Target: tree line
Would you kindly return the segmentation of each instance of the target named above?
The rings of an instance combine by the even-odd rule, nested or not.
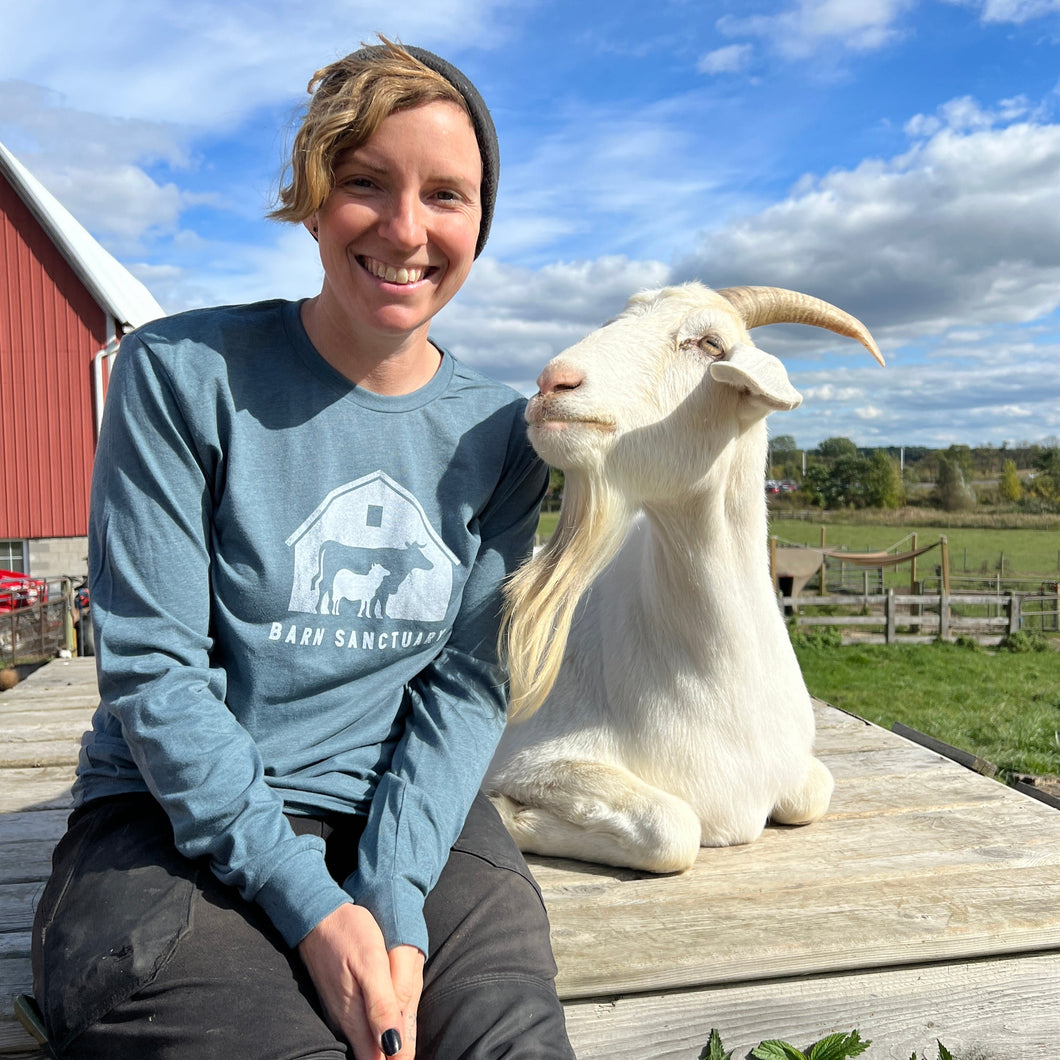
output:
[[[792,435],[781,435],[771,440],[769,477],[797,482],[799,489],[792,497],[793,503],[829,508],[896,508],[915,503],[954,512],[986,505],[1038,512],[1060,512],[1060,439],[1050,438],[1041,444],[1027,443],[1016,448],[954,445],[940,451],[921,447],[863,449],[847,437],[826,438],[814,450],[799,450]]]

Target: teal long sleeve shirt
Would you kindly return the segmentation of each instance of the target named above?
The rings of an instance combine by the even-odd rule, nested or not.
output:
[[[526,441],[522,397],[445,354],[434,379],[411,395],[381,396],[354,386],[320,357],[301,326],[298,303],[280,301],[189,312],[150,324],[124,338],[110,383],[93,479],[90,525],[90,592],[102,700],[82,749],[75,801],[149,790],[169,814],[178,848],[188,857],[206,857],[218,877],[261,906],[292,947],[343,901],[361,903],[376,916],[388,947],[407,943],[428,951],[422,907],[458,834],[504,726],[507,688],[495,651],[503,580],[529,553],[547,473]],[[340,884],[326,872],[320,838],[294,835],[284,814],[356,813],[367,817],[356,872]]]

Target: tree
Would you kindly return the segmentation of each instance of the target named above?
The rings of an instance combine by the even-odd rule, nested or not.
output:
[[[975,463],[971,449],[968,445],[962,445],[952,444],[943,455],[959,468],[966,482],[972,478],[975,470]]]
[[[897,463],[883,450],[876,450],[871,456],[868,469],[865,475],[865,503],[868,507],[892,509],[901,507],[905,500],[905,492]]]
[[[1060,448],[1052,447],[1040,450],[1034,459],[1035,474],[1028,491],[1049,503],[1060,502]]]
[[[974,491],[967,483],[960,465],[947,455],[939,455],[939,470],[934,497],[935,503],[944,510],[949,511],[966,510],[975,506],[977,501]]]
[[[1022,484],[1018,475],[1015,461],[1008,459],[1004,461],[1000,486],[1000,493],[1003,500],[1012,503],[1018,502],[1022,495]]]
[[[853,507],[862,508],[868,505],[868,486],[873,466],[870,460],[855,454],[842,455],[833,460],[830,466],[814,465],[809,468],[803,481],[803,488],[812,504],[827,508]]]
[[[825,460],[835,460],[841,457],[856,457],[858,452],[856,444],[850,439],[843,437],[833,437],[820,442],[817,448],[817,452]]]

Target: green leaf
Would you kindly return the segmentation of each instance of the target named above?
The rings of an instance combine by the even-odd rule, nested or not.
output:
[[[939,1051],[939,1055],[938,1060],[954,1060],[954,1058],[947,1048],[943,1046],[941,1042],[937,1040],[937,1043]]]
[[[712,1028],[708,1042],[701,1052],[698,1060],[732,1060],[732,1052],[724,1052],[719,1032],[714,1028]]]
[[[805,1054],[790,1044],[779,1040],[767,1040],[762,1042],[753,1050],[751,1055],[758,1060],[808,1060]]]
[[[857,1056],[864,1052],[871,1044],[870,1040],[863,1041],[860,1037],[858,1031],[854,1030],[848,1036],[840,1033],[827,1036],[812,1046],[808,1055],[808,1060],[847,1060],[847,1058]]]

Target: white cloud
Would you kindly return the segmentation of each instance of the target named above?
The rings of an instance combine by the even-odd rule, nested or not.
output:
[[[735,44],[713,50],[700,58],[697,64],[697,70],[702,73],[710,75],[726,73],[734,73],[745,69],[750,63],[753,52],[753,46],[749,44]]]
[[[432,334],[464,360],[530,393],[534,379],[548,360],[620,311],[630,295],[639,289],[659,287],[668,281],[669,267],[659,262],[630,260],[617,256],[588,261],[553,264],[537,270],[506,265],[488,256],[477,261],[463,290],[432,324]]]
[[[748,36],[764,38],[780,53],[790,58],[802,58],[824,47],[837,46],[852,51],[870,51],[879,49],[901,36],[899,17],[914,5],[915,0],[800,0],[777,15],[726,16],[719,20],[718,28],[728,36]]]
[[[950,327],[1033,321],[1055,310],[1060,299],[1060,125],[1020,123],[1001,128],[980,128],[965,132],[944,127],[902,155],[887,161],[873,160],[801,182],[787,199],[711,233],[701,252],[682,262],[677,275],[723,284],[756,283],[792,287],[820,295],[861,317],[877,334],[893,344],[914,334],[939,333]]]
[[[115,117],[170,121],[205,128],[224,129],[263,104],[302,100],[307,79],[316,68],[375,38],[377,31],[428,47],[471,48],[493,40],[498,31],[495,14],[503,8],[498,0],[451,0],[444,5],[428,0],[410,0],[382,14],[376,0],[304,0],[296,5],[279,0],[236,0],[221,6],[213,0],[131,4],[123,0],[100,0],[77,5],[64,0],[5,0],[0,8],[0,68],[8,78],[34,81],[60,93],[87,110]],[[41,32],[44,26],[63,28],[61,32]]]
[[[734,197],[725,185],[730,169],[724,157],[712,159],[712,165],[688,164],[702,156],[703,107],[685,97],[633,108],[610,105],[570,107],[556,115],[548,131],[512,154],[505,166],[491,246],[497,256],[531,259],[540,251],[544,261],[554,259],[556,245],[562,240],[579,254],[639,254],[648,246],[659,256],[687,243],[688,235],[701,226],[706,202],[716,217]]]
[[[948,0],[948,2],[978,9],[983,22],[997,22],[1022,23],[1032,19],[1060,12],[1060,0]]]

